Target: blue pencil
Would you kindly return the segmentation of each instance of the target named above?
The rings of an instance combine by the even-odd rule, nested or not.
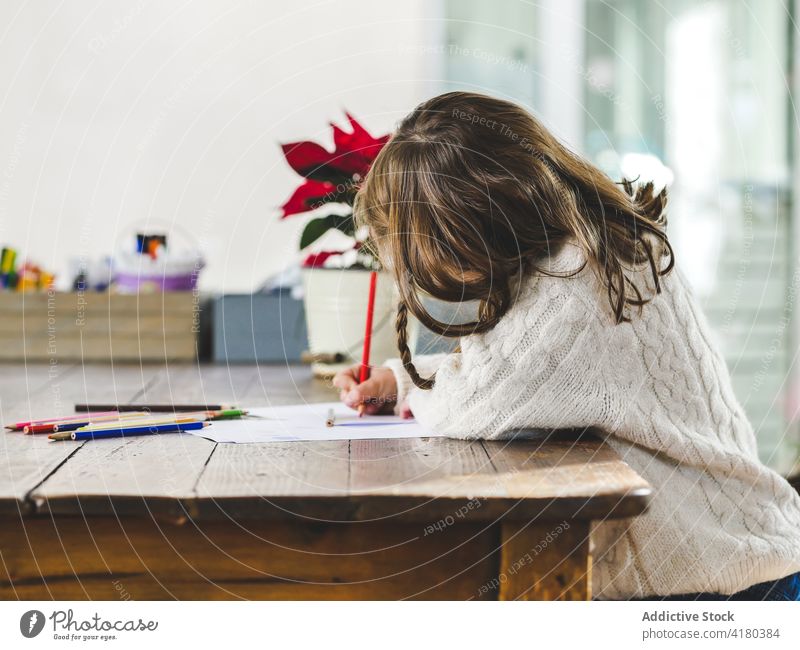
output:
[[[194,422],[172,423],[145,425],[125,427],[114,427],[103,429],[93,429],[83,431],[79,429],[71,432],[57,433],[53,434],[49,437],[54,440],[84,440],[121,437],[167,433],[172,433],[202,429],[211,423],[201,421]]]

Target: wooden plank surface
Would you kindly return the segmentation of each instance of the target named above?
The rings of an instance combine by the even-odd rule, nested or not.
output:
[[[64,446],[80,446],[65,464],[29,495],[37,511],[58,514],[75,514],[152,515],[180,520],[185,514],[183,501],[193,499],[198,480],[216,444],[211,441],[191,435],[172,435],[168,436],[148,436],[92,441],[88,443],[62,442]],[[196,364],[173,364],[160,367],[144,367],[142,377],[148,376],[135,396],[137,401],[166,403],[222,401],[235,403],[239,395],[254,379],[254,372],[229,372],[223,367],[212,367],[202,370]],[[107,400],[91,393],[83,402]],[[116,375],[127,376],[127,368],[119,367]]]
[[[389,518],[395,521],[436,521],[459,514],[465,520],[490,522],[502,517],[560,519],[634,516],[645,510],[650,487],[597,438],[571,438],[507,443],[469,442],[439,438],[315,443],[293,442],[260,445],[217,444],[192,436],[172,436],[57,444],[6,433],[4,467],[0,467],[0,508],[15,512],[21,508],[60,514],[156,514],[180,519],[185,513],[197,518],[304,518],[327,521],[366,521]],[[48,379],[48,366],[30,367],[26,387],[9,385],[11,392],[1,394],[15,406],[3,415],[5,420],[14,419],[11,414],[63,412],[76,401],[231,402],[249,406],[335,399],[335,393],[303,367],[170,365],[166,366],[118,366],[86,365],[65,369],[57,380]]]
[[[124,516],[139,515],[174,519],[180,521],[186,514],[182,500],[192,500],[197,480],[215,445],[212,441],[189,435],[170,436],[164,435],[98,440],[87,443],[62,442],[66,446],[79,446],[66,463],[30,493],[29,498],[38,513]]]
[[[146,383],[152,379],[153,370],[142,371],[137,367],[120,368],[106,365],[68,365],[55,363],[43,365],[4,364],[2,368],[1,391],[2,399],[0,417],[6,423],[72,413],[74,402],[84,400],[89,393],[98,399],[126,402],[141,393]],[[53,444],[44,436],[27,436],[20,432],[3,432],[0,437],[0,512],[26,512],[32,507],[26,496],[69,458],[84,443]]]
[[[317,402],[334,401],[338,399],[338,392],[332,386],[329,380],[314,379],[308,367],[296,365],[286,367],[278,365],[255,365],[256,374],[255,381],[250,385],[245,394],[248,406],[270,406],[306,402],[312,403]],[[241,367],[233,366],[230,369],[235,370]]]
[[[140,398],[143,403],[231,403],[242,405],[257,375],[257,368],[253,366],[202,365],[195,363],[169,364],[160,368],[143,392]]]
[[[520,440],[508,442],[486,441],[482,443],[497,473],[495,481],[502,485],[506,496],[524,503],[533,499],[539,503],[543,514],[552,511],[552,518],[570,516],[588,519],[594,518],[635,516],[645,510],[651,491],[650,485],[631,468],[597,435],[561,433],[555,436],[526,441]]]
[[[551,521],[635,516],[646,509],[651,489],[599,439],[545,443],[521,441],[513,443],[514,455],[487,444],[491,457],[482,443],[436,438],[312,443],[290,442],[271,445],[218,445],[199,481],[197,499],[184,507],[199,518],[282,518],[296,516],[318,521],[368,521],[380,519],[399,521],[434,522],[451,519],[493,522],[503,518]],[[600,465],[597,474],[588,470],[595,461]]]
[[[448,497],[453,490],[460,497],[464,492],[457,486],[465,481],[476,481],[493,487],[496,473],[480,442],[464,441],[442,438],[419,438],[415,439],[376,440],[359,440],[351,442],[351,476],[349,488],[352,494],[413,495],[423,495],[437,494]]]

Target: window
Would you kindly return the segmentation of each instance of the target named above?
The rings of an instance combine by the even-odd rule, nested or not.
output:
[[[793,308],[800,278],[792,265],[794,230],[792,220],[791,162],[794,116],[789,86],[792,46],[790,17],[783,3],[748,0],[670,0],[660,3],[623,0],[550,0],[534,4],[506,2],[516,13],[478,2],[447,2],[446,88],[470,88],[504,96],[529,106],[552,129],[611,176],[650,179],[670,186],[669,232],[680,264],[700,299],[732,374],[735,390],[755,429],[762,460],[782,473],[789,473],[800,455],[795,417],[800,399],[792,370],[795,345]],[[518,61],[517,68],[501,65],[506,61]]]

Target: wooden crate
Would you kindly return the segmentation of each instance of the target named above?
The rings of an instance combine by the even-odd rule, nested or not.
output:
[[[128,361],[193,360],[196,356],[199,327],[199,297],[191,292],[175,292],[133,295],[110,294],[105,292],[63,293],[55,291],[38,293],[0,293],[0,361]]]

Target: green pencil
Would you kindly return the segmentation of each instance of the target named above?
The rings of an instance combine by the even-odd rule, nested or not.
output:
[[[247,410],[235,408],[237,409],[230,409],[214,410],[205,412],[206,419],[213,420],[231,419],[238,418],[245,416],[249,413]]]

